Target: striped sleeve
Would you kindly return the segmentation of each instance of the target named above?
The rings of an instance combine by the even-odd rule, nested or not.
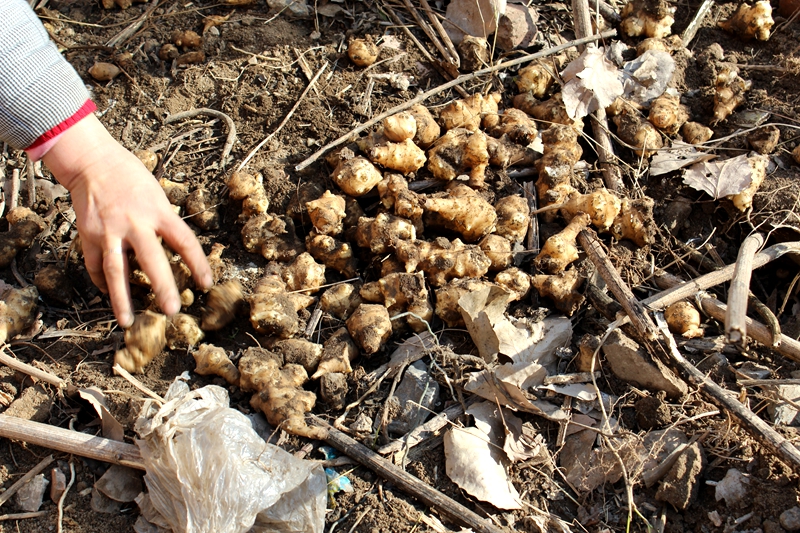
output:
[[[21,149],[28,148],[44,135],[64,124],[83,109],[89,99],[89,94],[80,77],[73,68],[60,54],[36,15],[24,0],[0,0],[0,103],[0,139],[14,148]]]

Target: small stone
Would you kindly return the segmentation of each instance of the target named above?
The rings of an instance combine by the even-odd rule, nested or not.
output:
[[[323,401],[329,405],[333,409],[343,409],[348,388],[346,376],[342,373],[328,373],[320,377],[320,395]]]
[[[798,409],[797,409],[783,399],[787,399],[793,402],[800,401],[800,385],[776,385],[763,387],[763,391],[772,399],[768,406],[768,412],[776,425],[786,425],[795,426],[800,424],[800,418]]]
[[[399,404],[399,412],[388,426],[389,432],[400,433],[406,433],[427,419],[439,397],[439,384],[431,378],[424,363],[418,361],[408,367],[402,380],[396,390],[393,399]]]
[[[779,518],[780,524],[785,530],[790,531],[795,531],[800,530],[800,507],[796,506],[785,511],[781,514]]]
[[[750,480],[737,469],[731,468],[726,473],[722,480],[719,481],[715,488],[715,497],[718,502],[724,499],[728,506],[734,506],[743,500],[747,494],[747,490]]]
[[[738,372],[742,373],[750,379],[767,379],[771,377],[772,373],[771,369],[763,365],[751,361],[747,361],[737,368]]]
[[[495,32],[498,18],[506,12],[506,0],[451,0],[446,10],[445,18],[442,22],[443,26],[454,44],[460,44],[465,35],[486,38]]]
[[[271,10],[277,10],[281,11],[288,8],[288,11],[297,16],[302,16],[304,17],[309,15],[309,9],[306,0],[267,0],[267,4]]]
[[[112,465],[95,484],[95,489],[100,492],[105,496],[115,501],[125,503],[134,501],[137,495],[143,490],[142,477],[140,472],[134,469],[117,465]]]
[[[52,405],[52,399],[42,386],[38,385],[25,388],[19,397],[11,403],[4,413],[6,415],[33,421],[38,422],[46,422],[49,417],[50,409]]]
[[[687,393],[688,389],[686,384],[661,362],[653,358],[634,341],[618,330],[614,330],[609,336],[603,350],[613,373],[620,379],[640,386],[652,391],[664,391],[670,398],[679,398]]]
[[[776,521],[767,519],[763,521],[762,525],[762,529],[764,533],[785,533],[785,530]]]
[[[685,450],[678,458],[672,468],[662,482],[655,496],[657,500],[669,503],[680,510],[686,510],[696,497],[700,486],[700,475],[705,465],[705,456],[702,446],[698,443],[694,443]]]
[[[50,472],[50,500],[57,503],[66,488],[66,475],[58,468],[52,468]]]
[[[765,155],[771,154],[774,151],[780,140],[780,131],[777,126],[771,125],[760,128],[747,136],[748,143],[754,150],[760,154]]]
[[[359,413],[354,422],[348,427],[353,431],[357,433],[371,433],[373,426],[371,419],[364,413]]]
[[[536,23],[538,20],[538,12],[535,8],[517,4],[508,4],[504,14],[500,16],[498,23],[496,39],[497,46],[502,50],[509,51],[519,48],[525,48],[532,45],[537,33]]]
[[[49,483],[43,474],[38,474],[19,489],[15,496],[17,505],[20,510],[26,512],[35,512],[39,510],[42,504],[44,495],[46,488]]]

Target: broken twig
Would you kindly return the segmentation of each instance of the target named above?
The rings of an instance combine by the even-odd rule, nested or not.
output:
[[[41,461],[5,491],[0,494],[0,507],[6,502],[24,486],[29,481],[44,470],[48,466],[52,463],[54,459],[52,455],[49,455]]]
[[[3,347],[0,347],[0,363],[4,364],[9,367],[17,371],[21,372],[41,381],[45,382],[58,387],[62,387],[66,386],[66,382],[62,379],[54,375],[36,368],[21,361],[6,353]]]
[[[225,113],[213,109],[205,108],[201,108],[170,115],[163,121],[166,125],[178,121],[195,117],[199,115],[207,115],[224,120],[228,128],[227,138],[222,150],[220,161],[220,168],[224,168],[229,157],[236,139],[237,131],[233,120]]]
[[[753,259],[758,250],[764,243],[764,234],[754,233],[745,238],[740,248],[734,268],[733,276],[730,284],[727,311],[725,319],[725,331],[728,342],[744,347],[747,341],[745,320],[747,311],[750,291],[750,283],[753,267]]]

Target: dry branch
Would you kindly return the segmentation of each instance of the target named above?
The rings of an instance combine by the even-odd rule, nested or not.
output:
[[[718,270],[699,277],[693,280],[671,288],[642,301],[644,305],[653,310],[662,310],[673,303],[692,297],[699,292],[730,280],[733,274],[736,265],[732,264]],[[800,242],[789,242],[774,245],[763,250],[753,258],[752,269],[757,269],[778,258],[788,253],[800,254]]]
[[[0,507],[6,502],[29,481],[45,469],[48,465],[52,463],[54,459],[52,455],[49,455],[41,461],[32,469],[23,476],[4,492],[0,494]]]
[[[66,386],[66,382],[60,378],[54,375],[36,368],[21,361],[6,353],[3,347],[0,347],[0,363],[4,364],[9,367],[19,372],[29,375],[34,378],[58,387],[62,387]]]
[[[757,251],[763,246],[765,239],[763,234],[755,233],[746,237],[740,248],[734,268],[733,276],[730,284],[725,326],[726,337],[729,342],[744,346],[747,341],[747,334],[745,322],[750,292],[750,282],[753,266],[753,258]]]
[[[394,465],[373,451],[334,428],[318,417],[313,416],[314,422],[319,426],[328,430],[328,436],[326,442],[390,482],[408,494],[418,499],[429,506],[438,509],[440,513],[457,523],[465,525],[478,533],[503,533],[503,530],[493,524],[415,477]]]
[[[593,230],[582,230],[578,235],[577,239],[589,258],[596,267],[598,272],[627,314],[632,325],[643,339],[654,341],[657,337],[657,330],[655,325],[647,314],[643,305],[636,298],[608,258]]]
[[[90,435],[53,426],[0,414],[0,437],[20,441],[50,449],[128,467],[145,470],[144,464],[138,448],[133,445]]]
[[[207,108],[201,108],[182,112],[168,116],[165,120],[165,124],[169,124],[177,121],[195,117],[199,115],[207,115],[224,120],[228,128],[227,138],[222,150],[220,168],[224,168],[231,152],[236,139],[236,127],[233,120],[226,114],[220,111]]]
[[[589,37],[574,40],[564,44],[518,58],[500,63],[494,66],[479,70],[472,73],[462,75],[455,79],[423,93],[412,99],[396,106],[382,113],[337,139],[327,144],[296,166],[295,170],[300,171],[307,167],[328,151],[348,141],[353,136],[362,132],[386,118],[424,101],[429,98],[446,90],[484,75],[493,73],[501,70],[555,54],[563,50],[602,39],[613,37],[617,34],[616,30],[609,30]]]
[[[738,400],[738,395],[719,386],[682,356],[669,330],[662,313],[658,312],[655,316],[667,345],[667,355],[672,363],[698,388],[700,392],[714,403],[737,418],[744,428],[787,463],[796,472],[800,472],[800,451],[791,443],[750,410]]]
[[[701,26],[704,20],[714,3],[714,0],[704,0],[703,4],[701,5],[693,19],[682,35],[682,40],[683,46],[687,48]]]
[[[106,44],[109,47],[115,47],[123,43],[138,31],[159,5],[160,0],[153,0],[153,1],[145,12],[139,18],[124,29],[118,34],[110,39]]]

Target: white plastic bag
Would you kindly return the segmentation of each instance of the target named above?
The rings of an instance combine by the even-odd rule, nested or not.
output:
[[[162,407],[150,402],[144,408],[134,428],[142,440],[137,440],[146,468],[145,481],[150,502],[143,514],[154,524],[168,524],[174,533],[192,533],[299,532],[319,533],[323,532],[327,481],[321,465],[295,457],[258,436],[245,415],[229,407],[229,398],[224,388],[210,385],[192,392],[180,378],[171,385]]]

